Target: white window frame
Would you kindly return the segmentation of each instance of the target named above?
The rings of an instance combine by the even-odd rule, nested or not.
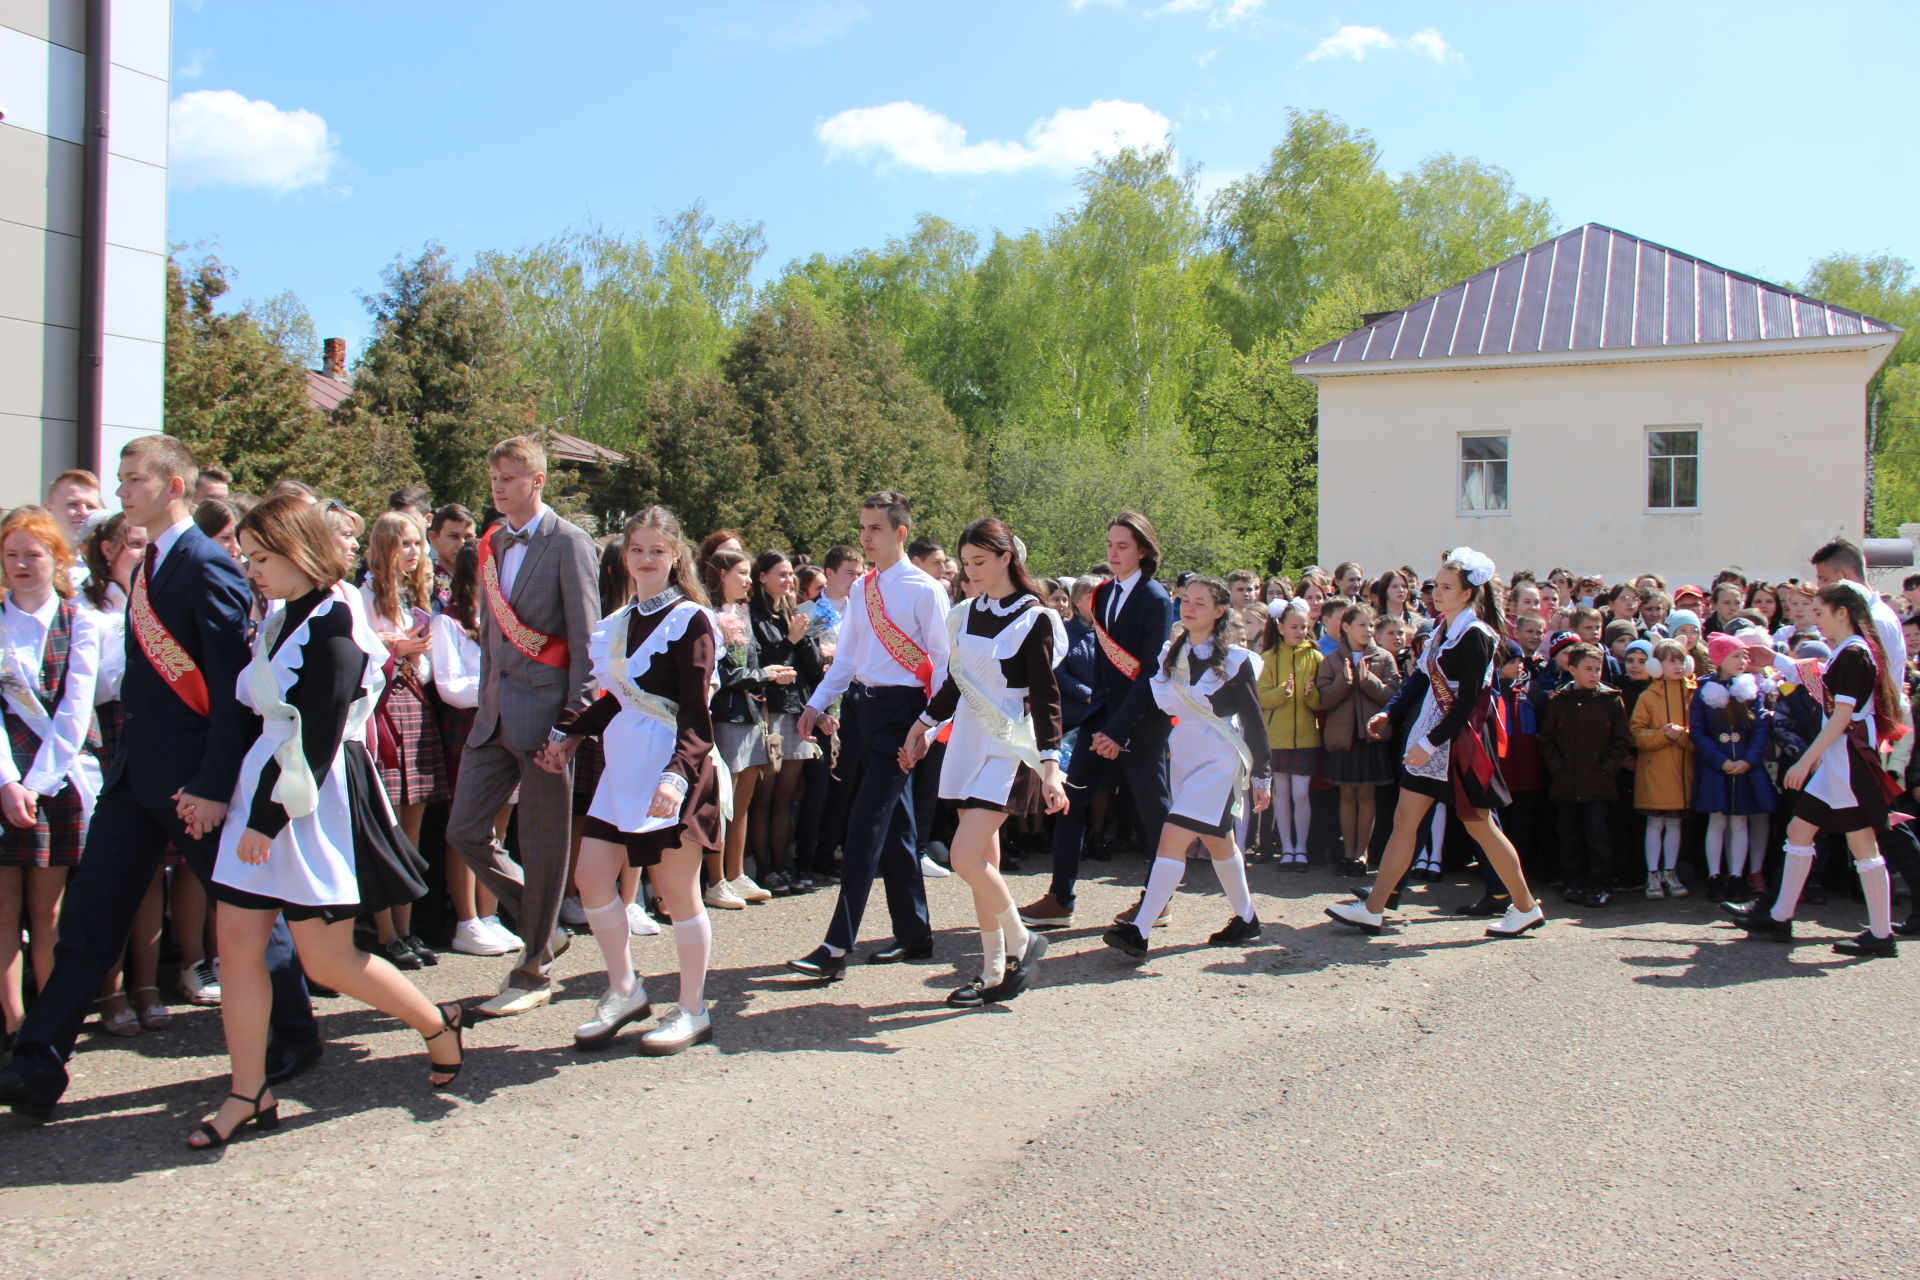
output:
[[[1459,432],[1456,438],[1456,457],[1455,480],[1456,514],[1462,518],[1509,517],[1512,513],[1512,436],[1510,431],[1480,430]],[[1496,509],[1475,509],[1467,507],[1464,502],[1468,466],[1488,466],[1493,460],[1470,460],[1465,457],[1465,442],[1470,439],[1494,439],[1506,441],[1506,457],[1500,461],[1505,470],[1506,486],[1506,505]]]
[[[1648,424],[1643,431],[1641,487],[1644,512],[1649,515],[1693,516],[1701,514],[1704,479],[1702,468],[1704,435],[1703,427],[1697,423]],[[1662,455],[1669,458],[1692,456],[1694,463],[1695,503],[1691,506],[1656,506],[1651,503],[1652,468],[1655,458],[1651,451],[1651,435],[1657,432],[1691,432],[1696,436],[1693,455]]]

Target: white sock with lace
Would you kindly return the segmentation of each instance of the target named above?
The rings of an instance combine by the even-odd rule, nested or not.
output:
[[[607,973],[609,990],[624,999],[632,994],[637,980],[630,949],[630,927],[624,902],[616,895],[600,906],[581,906],[596,942],[602,951]]]
[[[1148,936],[1163,910],[1167,907],[1184,876],[1186,862],[1183,854],[1175,858],[1155,857],[1141,905],[1135,919],[1135,926],[1143,936]]]
[[[1256,917],[1248,885],[1243,855],[1236,847],[1229,858],[1210,860],[1223,892],[1239,919],[1250,921]]]
[[[680,971],[679,1007],[690,1015],[705,1014],[704,988],[710,956],[712,933],[709,915],[703,909],[688,920],[674,923],[674,936]]]
[[[1869,930],[1875,938],[1887,938],[1892,936],[1890,877],[1884,857],[1877,855],[1865,860],[1856,860],[1855,867],[1860,880],[1869,920]]]
[[[1785,846],[1786,857],[1783,866],[1780,890],[1770,914],[1775,921],[1791,920],[1815,860],[1816,849],[1811,845],[1796,845],[1789,842]]]

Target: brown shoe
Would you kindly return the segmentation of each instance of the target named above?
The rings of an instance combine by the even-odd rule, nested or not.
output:
[[[1144,898],[1144,891],[1134,905],[1117,914],[1113,919],[1116,926],[1133,924],[1137,910]],[[1163,910],[1154,924],[1155,929],[1169,924],[1172,917],[1171,902]]]
[[[1074,924],[1074,913],[1071,908],[1063,907],[1052,892],[1048,892],[1028,906],[1021,908],[1019,914],[1023,924],[1034,929],[1068,928]]]

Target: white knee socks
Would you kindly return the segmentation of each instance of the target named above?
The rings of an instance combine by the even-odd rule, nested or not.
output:
[[[1786,855],[1779,894],[1770,914],[1777,922],[1792,919],[1814,861],[1816,851],[1813,845],[1796,845],[1788,842],[1784,847]],[[1884,865],[1881,874],[1885,876]]]
[[[1000,935],[1007,953],[1016,955],[1024,951],[1028,942],[1028,930],[1019,917],[1017,908],[1011,905],[1007,909],[1001,912],[998,917]]]
[[[1183,855],[1176,858],[1155,858],[1142,902],[1135,919],[1135,927],[1143,937],[1151,934],[1154,924],[1168,904],[1183,879],[1186,863]]]
[[[1729,848],[1727,858],[1727,872],[1734,877],[1745,876],[1749,847],[1749,834],[1748,825],[1744,816],[1731,816],[1728,825]]]
[[[583,905],[582,909],[592,933],[603,954],[608,977],[609,990],[623,998],[632,994],[637,979],[630,950],[630,927],[624,902],[616,895],[597,908]]]
[[[1282,836],[1287,844],[1287,852],[1296,855],[1304,855],[1310,831],[1311,818],[1310,777],[1301,775],[1288,775],[1290,830],[1282,827]],[[1276,826],[1280,825],[1276,814]]]
[[[704,987],[709,961],[712,936],[710,920],[706,912],[702,909],[688,921],[674,923],[674,934],[680,973],[679,1007],[687,1013],[697,1015],[705,1013]]]
[[[1719,877],[1723,870],[1723,848],[1726,837],[1728,815],[1717,813],[1710,815],[1705,840],[1705,854],[1709,876]]]
[[[1861,883],[1868,914],[1870,932],[1877,938],[1888,938],[1892,934],[1890,877],[1884,858],[1876,854],[1872,859],[1856,860],[1855,867]]]
[[[1240,919],[1251,921],[1255,916],[1246,874],[1244,857],[1237,847],[1228,858],[1210,860],[1223,892]]]

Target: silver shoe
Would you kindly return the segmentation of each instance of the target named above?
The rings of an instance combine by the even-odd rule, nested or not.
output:
[[[695,1015],[677,1007],[671,1015],[641,1037],[639,1047],[641,1053],[652,1056],[667,1056],[679,1053],[695,1045],[712,1041],[711,1012]]]
[[[609,990],[597,1003],[594,1017],[575,1029],[575,1047],[581,1049],[596,1049],[604,1046],[628,1023],[651,1015],[651,1006],[644,983],[636,981],[634,990],[625,998]]]

